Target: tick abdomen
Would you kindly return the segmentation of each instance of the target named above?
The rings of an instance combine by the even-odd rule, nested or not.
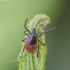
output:
[[[30,45],[27,40],[25,46],[26,50],[30,53],[33,53],[37,51],[38,47],[38,43],[37,41],[35,45]]]

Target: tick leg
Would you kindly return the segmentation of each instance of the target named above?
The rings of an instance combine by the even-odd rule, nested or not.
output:
[[[26,34],[26,31],[23,32],[25,33],[23,34],[28,35],[30,34]]]
[[[38,43],[38,47],[37,58],[39,55],[39,45]]]
[[[24,47],[21,53],[20,58],[20,60],[24,52]]]
[[[36,36],[39,37],[43,35],[41,34],[39,35]]]
[[[25,46],[24,46],[20,52],[20,53],[17,58],[18,62],[20,60],[24,52]]]
[[[54,27],[44,32],[39,32],[35,35],[37,35],[37,37],[43,36],[41,35],[49,32],[56,28],[57,27]]]
[[[23,42],[28,38],[26,38],[21,41]]]
[[[43,45],[47,45],[43,43],[39,40],[38,41]]]
[[[39,32],[35,35],[38,37],[42,36],[42,32]]]
[[[30,32],[27,28],[26,25],[26,21],[27,23],[28,18],[25,20],[24,27],[26,30],[27,31],[30,33],[28,34],[32,34]]]

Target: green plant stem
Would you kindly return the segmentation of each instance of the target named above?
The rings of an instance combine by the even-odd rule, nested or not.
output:
[[[24,49],[24,52],[22,56],[21,56],[21,60],[19,55],[19,66],[18,70],[44,70],[45,68],[45,63],[47,56],[46,58],[47,52],[47,46],[45,45],[43,45],[38,42],[39,46],[38,45],[38,50],[36,52],[32,53],[27,52],[25,48],[24,48],[25,42],[21,43],[24,44],[22,47],[23,47],[21,50],[20,55],[22,54],[22,50]],[[44,28],[50,23],[50,18],[44,14],[38,14],[40,15],[36,15],[32,20],[31,19],[28,25],[26,26],[30,31],[31,32],[33,28],[36,28],[36,33],[40,32],[44,32]],[[45,40],[45,35],[43,34],[42,36],[37,39],[39,39],[43,42],[41,43],[46,43]],[[26,34],[25,37],[26,38],[27,38]]]
[[[29,53],[27,51],[27,70],[30,70],[29,59]]]
[[[32,53],[30,53],[30,64],[31,70],[33,70],[33,64]]]

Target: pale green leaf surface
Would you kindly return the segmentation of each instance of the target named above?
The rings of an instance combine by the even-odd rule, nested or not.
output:
[[[18,61],[19,61],[19,67],[18,67],[18,70],[44,70],[45,69],[45,62],[47,58],[46,56],[47,55],[47,45],[43,45],[39,43],[39,46],[37,51],[33,53],[30,53],[26,51],[26,49],[24,48],[25,42],[22,43],[23,45],[21,49],[20,56],[18,57]],[[38,33],[38,32],[44,32],[44,29],[47,25],[50,24],[50,18],[44,14],[39,14],[39,15],[37,15],[33,19],[30,20],[29,24],[27,25],[27,27],[30,30],[30,33],[32,31],[33,28],[36,28],[36,33]],[[45,42],[45,35],[44,34],[40,37],[38,39],[44,43],[47,43]],[[24,49],[24,51],[23,54],[22,54],[23,49]],[[25,36],[26,38],[27,36]],[[20,57],[21,56],[21,58]],[[22,55],[22,56],[21,55]]]

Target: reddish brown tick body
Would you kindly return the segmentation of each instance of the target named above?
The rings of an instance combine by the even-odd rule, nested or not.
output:
[[[25,46],[26,49],[29,53],[33,53],[37,51],[38,47],[38,42],[34,45],[30,45],[27,40]]]
[[[36,29],[34,27],[30,35],[27,37],[25,47],[27,52],[32,53],[36,52],[38,48],[38,43],[36,33]]]

